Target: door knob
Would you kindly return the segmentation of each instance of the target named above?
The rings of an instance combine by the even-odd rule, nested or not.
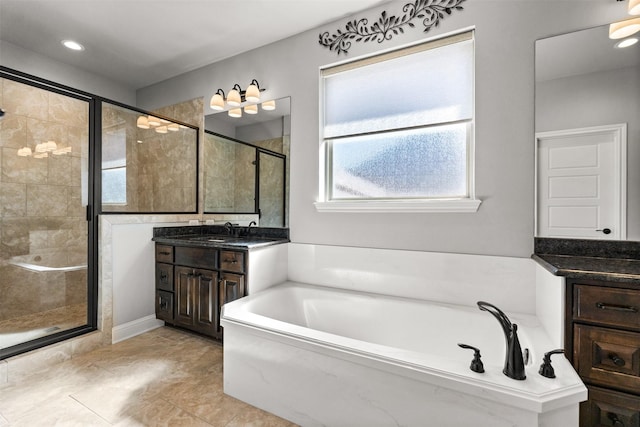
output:
[[[611,233],[612,232],[611,229],[607,228],[603,228],[605,229],[597,229],[594,231],[600,231],[607,235]]]

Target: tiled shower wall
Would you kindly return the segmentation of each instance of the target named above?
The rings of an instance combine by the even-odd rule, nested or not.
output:
[[[37,273],[9,264],[10,258],[27,255],[70,254],[86,257],[87,225],[85,217],[88,132],[88,103],[72,98],[5,79],[0,79],[0,105],[6,113],[0,124],[0,302],[0,320],[38,312],[84,301],[86,297],[86,271],[63,273]],[[35,145],[50,140],[55,141],[59,147],[71,147],[71,152],[59,155],[49,154],[47,158],[21,157],[17,155],[18,148],[29,147],[35,152]],[[57,259],[55,263],[65,263],[65,259]]]

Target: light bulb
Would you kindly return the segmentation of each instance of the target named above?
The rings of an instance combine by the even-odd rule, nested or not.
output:
[[[137,127],[143,129],[149,129],[150,126],[149,123],[147,116],[139,116],[137,120]]]
[[[276,107],[275,100],[268,100],[270,101],[266,101],[261,104],[263,110],[275,110]]]
[[[224,99],[222,95],[218,93],[216,93],[211,97],[210,104],[210,108],[214,110],[221,111],[224,109]]]
[[[244,107],[244,112],[248,114],[257,114],[258,112],[258,108],[257,104],[252,104]]]
[[[245,99],[250,102],[259,102],[260,100],[260,91],[257,85],[252,83],[247,87],[245,95]]]
[[[631,20],[622,21],[610,24],[609,31],[609,39],[618,39],[625,38],[639,31],[640,31],[640,18],[630,19]]]
[[[241,103],[241,97],[239,92],[235,89],[231,89],[228,94],[227,99],[227,104],[231,106],[239,106]]]

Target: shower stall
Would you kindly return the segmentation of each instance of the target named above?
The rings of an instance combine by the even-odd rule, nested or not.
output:
[[[0,359],[68,337],[74,336],[95,328],[96,320],[93,294],[96,287],[90,273],[93,267],[89,261],[93,256],[93,222],[87,208],[92,196],[89,166],[90,134],[92,115],[92,98],[62,87],[15,73],[0,71],[0,106],[4,111],[0,124]]]

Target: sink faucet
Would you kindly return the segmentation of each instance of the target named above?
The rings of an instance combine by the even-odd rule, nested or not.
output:
[[[224,225],[228,235],[234,235],[235,233],[234,225],[230,222],[226,222]]]
[[[487,302],[482,301],[478,301],[477,304],[480,310],[488,312],[494,316],[501,325],[505,335],[506,345],[506,352],[503,373],[510,378],[523,381],[526,377],[525,372],[525,365],[521,348],[517,334],[517,324],[512,323],[508,318],[505,313],[495,306]]]
[[[251,227],[252,225],[256,226],[258,224],[254,221],[251,221],[244,229],[242,235],[247,236],[249,236],[251,232]]]

